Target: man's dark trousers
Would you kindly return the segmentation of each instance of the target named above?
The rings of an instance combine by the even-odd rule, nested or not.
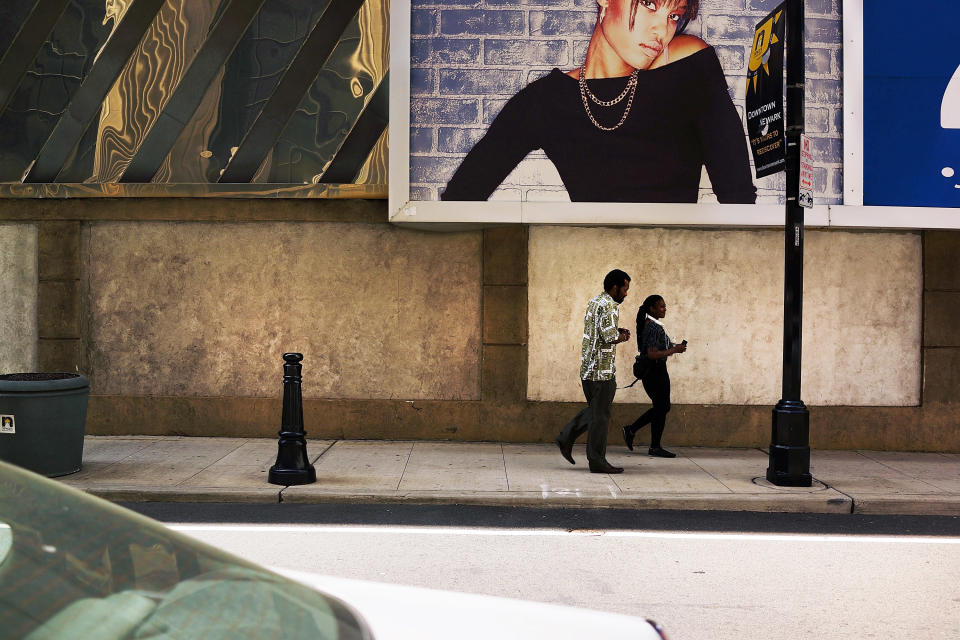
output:
[[[560,438],[563,442],[572,444],[578,437],[589,430],[587,442],[587,456],[589,464],[600,465],[606,462],[605,454],[611,406],[616,392],[616,379],[601,381],[582,380],[582,385],[588,406],[580,411],[561,431]]]

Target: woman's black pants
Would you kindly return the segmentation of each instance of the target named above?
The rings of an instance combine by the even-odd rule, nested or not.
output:
[[[666,415],[670,410],[670,381],[666,364],[656,363],[642,380],[642,385],[652,402],[653,406],[638,418],[630,427],[631,432],[635,433],[645,425],[651,424],[651,448],[660,448],[661,440],[665,425]]]

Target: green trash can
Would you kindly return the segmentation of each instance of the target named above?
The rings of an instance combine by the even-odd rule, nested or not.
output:
[[[81,374],[71,373],[14,373],[0,375],[0,459],[49,477],[61,476],[77,472],[81,469],[86,416],[89,394],[89,379]]]

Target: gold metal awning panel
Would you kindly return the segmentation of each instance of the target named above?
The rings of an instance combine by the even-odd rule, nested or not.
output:
[[[247,184],[185,183],[42,183],[36,184],[0,183],[0,198],[48,198],[55,199],[107,197],[112,198],[156,198],[161,197],[184,198],[210,197],[225,198],[315,198],[338,199],[387,199],[387,188],[386,184],[308,184],[302,185],[255,183]]]
[[[46,37],[23,28],[20,41],[33,56],[4,50],[0,68],[0,96],[10,94],[0,117],[0,173],[0,197],[245,197],[386,198],[388,132],[366,137],[374,143],[352,162],[357,173],[350,184],[323,184],[323,173],[336,157],[388,72],[389,0],[364,0],[335,43],[328,58],[291,70],[298,51],[325,15],[344,7],[343,0],[163,0],[159,10],[144,0],[71,0],[64,10],[62,0],[2,3],[0,18],[26,24],[44,11],[63,11]],[[146,28],[113,82],[98,94],[84,85],[122,21],[139,10]],[[275,139],[244,139],[261,109],[272,98],[299,103]],[[216,184],[238,146],[259,144],[264,160],[248,183]],[[99,99],[99,111],[87,126],[65,134],[60,120],[77,111],[75,100]],[[56,175],[56,179],[30,180],[30,172],[48,141],[63,142],[53,165],[37,175]],[[131,182],[127,170],[132,161],[146,158],[151,176]],[[233,24],[234,41],[217,37],[229,19],[250,21]],[[213,78],[206,86],[189,86],[195,77]],[[282,77],[299,72],[300,81],[281,84]],[[0,51],[14,40],[0,40]],[[168,140],[156,133],[173,131]],[[284,86],[288,95],[275,95]],[[74,145],[67,156],[64,145]]]

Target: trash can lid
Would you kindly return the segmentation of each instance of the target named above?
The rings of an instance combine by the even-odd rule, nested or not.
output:
[[[0,374],[0,392],[11,392],[9,393],[65,390],[86,388],[90,386],[89,379],[82,374],[66,372],[31,372],[27,373]]]

